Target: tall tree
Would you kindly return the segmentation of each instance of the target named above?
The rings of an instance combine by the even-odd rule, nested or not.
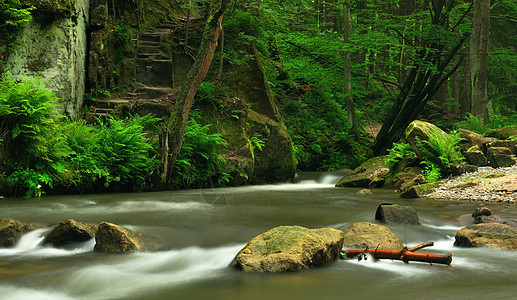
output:
[[[408,43],[413,45],[416,54],[413,60],[410,71],[374,142],[373,149],[375,154],[380,154],[394,142],[400,138],[409,124],[417,118],[429,100],[434,96],[437,91],[458,68],[462,64],[462,59],[453,64],[453,59],[458,53],[468,36],[468,32],[457,30],[472,9],[472,4],[456,18],[451,26],[445,26],[452,18],[453,12],[458,4],[455,0],[427,0],[429,23],[424,26],[422,33],[416,41],[420,41],[419,44],[415,44],[401,33],[400,34]]]
[[[490,0],[474,0],[472,34],[470,44],[470,55],[471,101],[471,110],[472,114],[482,117],[486,121],[488,121],[488,99],[487,88],[488,66],[488,50],[490,19]]]
[[[194,63],[189,70],[184,81],[177,92],[173,96],[174,105],[167,125],[165,137],[162,141],[162,182],[168,183],[181,148],[184,132],[195,94],[199,86],[204,79],[208,71],[218,44],[218,40],[222,25],[223,16],[229,1],[230,0],[213,0],[210,7],[199,50]]]
[[[350,23],[350,8],[351,0],[343,0],[343,20],[344,24],[343,29],[343,42],[345,47],[344,58],[344,91],[345,101],[347,108],[349,121],[351,124],[351,131],[353,135],[357,135],[357,124],[355,108],[355,104],[351,94],[352,90],[351,83],[351,67],[352,63],[351,58],[351,52],[345,48],[350,44],[350,36],[351,32]]]

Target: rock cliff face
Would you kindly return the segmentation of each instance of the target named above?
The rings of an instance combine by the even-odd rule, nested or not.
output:
[[[11,71],[16,78],[31,77],[36,73],[49,81],[48,86],[60,99],[60,111],[74,119],[82,118],[84,106],[89,109],[86,119],[91,121],[98,117],[114,114],[124,117],[130,114],[145,115],[149,113],[159,117],[167,117],[173,104],[173,90],[179,86],[193,62],[193,57],[197,49],[204,24],[199,12],[191,13],[188,45],[185,39],[185,11],[181,7],[181,1],[150,0],[120,1],[93,0],[30,0],[37,8],[30,23],[19,36],[16,42],[19,46],[8,58],[5,71]],[[253,44],[232,45],[249,58],[245,65],[234,65],[226,63],[224,81],[229,93],[222,99],[210,99],[204,103],[195,103],[194,108],[200,111],[202,122],[214,124],[213,129],[218,131],[228,142],[228,147],[223,151],[226,161],[225,172],[231,175],[236,185],[246,182],[260,183],[286,180],[294,176],[296,164],[294,159],[290,137],[279,115],[276,100],[269,89],[262,65],[259,52]],[[207,79],[213,81],[215,74],[209,74]]]
[[[46,1],[38,0],[31,0],[37,9],[33,13],[33,19],[27,27],[20,34],[15,42],[19,46],[8,56],[4,70],[13,72],[15,78],[32,77],[36,73],[49,81],[47,86],[60,98],[60,111],[73,118],[79,118],[82,107],[85,88],[87,44],[87,32],[89,16],[89,0],[60,0],[50,0]]]

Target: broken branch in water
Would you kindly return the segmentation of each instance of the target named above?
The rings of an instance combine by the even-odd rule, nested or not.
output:
[[[428,243],[423,243],[408,249],[409,248],[405,247],[401,250],[395,250],[373,249],[368,248],[361,250],[341,250],[341,259],[348,259],[356,257],[361,257],[361,255],[365,255],[367,253],[371,255],[376,259],[391,259],[400,260],[406,263],[410,261],[415,261],[450,265],[452,261],[452,255],[449,253],[445,255],[419,253],[413,252],[421,249],[427,247],[435,245],[433,242],[426,242]]]

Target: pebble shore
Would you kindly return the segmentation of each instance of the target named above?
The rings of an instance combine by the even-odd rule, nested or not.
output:
[[[425,197],[430,198],[451,200],[458,201],[465,201],[488,202],[496,203],[513,204],[517,203],[517,165],[512,165],[514,166],[501,168],[483,167],[479,167],[478,172],[466,173],[456,177],[451,177],[440,181],[440,186]]]

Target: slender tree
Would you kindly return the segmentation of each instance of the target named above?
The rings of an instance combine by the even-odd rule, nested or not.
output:
[[[482,117],[486,121],[488,121],[488,99],[487,88],[488,66],[488,47],[489,35],[490,13],[490,0],[474,0],[472,34],[470,44],[470,67],[471,101],[471,108],[472,114]]]
[[[229,1],[230,0],[213,0],[211,4],[209,13],[203,33],[200,47],[194,63],[189,70],[184,81],[177,92],[172,97],[173,107],[168,124],[167,124],[165,136],[162,140],[162,179],[163,183],[168,183],[181,148],[184,132],[195,94],[199,86],[204,79],[208,71],[218,44],[218,40],[222,25],[223,16]]]
[[[344,56],[344,91],[345,101],[347,108],[349,121],[351,124],[351,132],[353,135],[357,135],[357,123],[355,109],[355,104],[351,94],[352,90],[351,85],[351,53],[345,49]],[[344,0],[343,3],[343,20],[344,24],[343,29],[343,42],[345,47],[350,44],[350,35],[351,31],[350,24],[350,8],[351,0]]]

